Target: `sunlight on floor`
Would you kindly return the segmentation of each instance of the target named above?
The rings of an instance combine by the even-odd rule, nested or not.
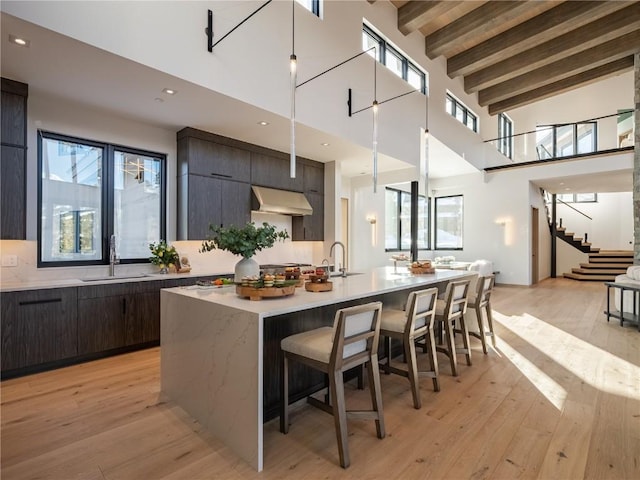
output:
[[[502,338],[499,344],[499,348],[502,352],[513,364],[549,401],[557,410],[562,411],[567,395],[567,391],[530,361],[515,350]]]
[[[602,349],[584,341],[544,321],[526,313],[518,316],[506,316],[494,311],[494,320],[539,350],[561,366],[587,384],[602,391],[609,393],[636,399],[640,397],[640,367],[618,357]],[[501,348],[507,343],[501,338],[500,348],[511,358],[508,352],[511,347]],[[536,379],[530,377],[524,372],[544,395],[540,385],[536,384]],[[516,359],[519,354],[515,351]],[[513,362],[519,368],[518,364]]]

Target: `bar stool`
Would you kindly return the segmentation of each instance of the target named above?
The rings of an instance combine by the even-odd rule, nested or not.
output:
[[[414,409],[421,409],[421,402],[419,388],[419,376],[427,376],[432,378],[434,391],[440,391],[438,375],[435,340],[433,328],[435,316],[435,308],[438,292],[437,287],[424,290],[411,292],[408,297],[405,310],[385,309],[382,315],[380,335],[385,337],[384,345],[386,362],[379,364],[386,374],[393,373],[407,377],[410,383],[413,397]],[[406,370],[397,368],[391,365],[391,338],[401,339],[407,366]],[[424,338],[430,366],[430,370],[420,372],[417,367],[416,348],[415,341],[420,338]]]
[[[281,400],[280,431],[288,434],[289,423],[288,412],[288,361],[294,360],[328,374],[331,405],[326,404],[309,397],[309,402],[334,416],[334,420],[341,466],[346,469],[350,464],[350,459],[348,445],[347,418],[374,419],[376,424],[377,436],[382,439],[385,435],[381,390],[377,356],[382,306],[381,301],[342,309],[336,312],[333,327],[324,327],[283,338],[280,344],[284,354]],[[346,411],[343,378],[343,372],[361,365],[366,365],[371,396],[372,410],[360,411]]]
[[[470,279],[448,282],[445,292],[444,299],[439,299],[436,303],[436,309],[435,320],[439,328],[440,336],[440,345],[436,346],[436,351],[446,354],[449,358],[453,376],[458,376],[457,361],[457,353],[463,353],[466,357],[467,365],[471,365],[471,353],[469,345],[469,337],[464,318],[464,314],[466,310]],[[463,348],[456,349],[455,340],[455,333],[456,331],[462,334],[463,338]],[[446,344],[442,346],[442,336],[443,332]],[[459,323],[459,329],[454,328],[457,320]]]
[[[488,353],[486,342],[487,335],[492,338],[493,347],[496,347],[496,341],[493,328],[492,314],[490,302],[491,293],[495,284],[495,274],[485,275],[478,278],[475,292],[469,294],[467,306],[474,312],[477,319],[478,331],[469,331],[469,334],[481,340],[484,355]],[[488,332],[485,329],[483,318],[483,310],[487,319]]]

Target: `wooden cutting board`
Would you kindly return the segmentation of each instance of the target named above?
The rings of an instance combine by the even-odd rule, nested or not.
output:
[[[333,287],[333,283],[329,281],[320,282],[319,283],[313,282],[305,282],[305,290],[312,292],[318,292],[331,291]]]
[[[295,285],[280,287],[269,287],[257,288],[246,286],[236,285],[236,293],[242,297],[247,297],[251,300],[256,301],[265,298],[281,297],[291,295],[295,293]]]

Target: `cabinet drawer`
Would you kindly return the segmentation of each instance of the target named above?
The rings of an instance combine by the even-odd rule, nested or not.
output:
[[[1,299],[2,349],[1,354],[3,371],[27,367],[72,357],[77,354],[77,288],[66,288],[64,289],[51,289],[17,292],[5,292],[0,295]]]

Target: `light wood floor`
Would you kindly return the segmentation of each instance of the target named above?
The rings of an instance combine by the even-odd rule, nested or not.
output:
[[[2,382],[1,479],[42,479],[315,479],[342,478],[457,479],[636,479],[640,478],[640,334],[634,326],[621,327],[614,321],[608,324],[603,313],[606,289],[601,283],[580,283],[565,279],[545,280],[533,288],[497,287],[493,299],[499,348],[483,356],[478,340],[473,340],[474,365],[469,367],[461,360],[460,377],[450,377],[445,357],[440,357],[442,392],[433,393],[430,378],[421,379],[422,409],[414,411],[407,380],[395,375],[383,376],[382,381],[387,438],[376,439],[374,422],[349,421],[351,466],[348,470],[340,469],[332,417],[302,402],[292,411],[290,434],[279,434],[277,419],[265,425],[265,470],[259,475],[159,393],[159,351],[153,349]],[[348,406],[367,401],[367,393],[347,386]]]

